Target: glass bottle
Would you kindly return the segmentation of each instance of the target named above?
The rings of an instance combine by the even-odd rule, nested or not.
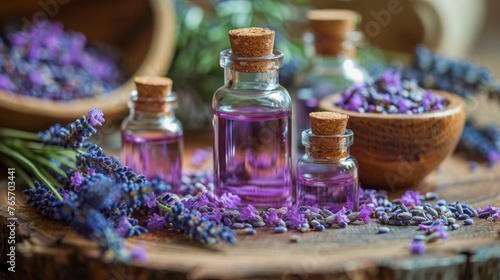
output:
[[[177,105],[177,97],[175,93],[171,92],[172,82],[169,78],[159,77],[139,77],[135,79],[137,90],[131,92],[128,104],[130,112],[121,124],[122,138],[121,160],[123,164],[131,168],[138,173],[143,174],[150,180],[159,176],[163,176],[164,180],[172,186],[174,190],[179,187],[181,178],[182,168],[183,142],[183,132],[181,122],[175,117],[174,110]]]
[[[240,196],[244,205],[249,204],[256,206],[275,207],[290,206],[292,197],[291,166],[291,99],[287,91],[279,83],[279,69],[283,63],[283,54],[277,50],[273,51],[271,43],[268,55],[251,57],[243,54],[248,53],[258,54],[259,50],[237,50],[244,55],[237,55],[235,50],[239,47],[245,48],[247,46],[237,46],[232,41],[232,49],[220,52],[220,64],[224,69],[225,84],[215,92],[213,99],[214,159],[215,184],[218,194],[229,192]],[[242,36],[252,28],[240,29]],[[262,42],[254,42],[249,46],[262,46]],[[274,31],[267,29],[261,29],[271,33],[274,40]],[[254,36],[249,39],[259,40],[258,36]]]
[[[349,148],[353,143],[354,135],[352,131],[347,128],[343,134],[335,135],[314,135],[310,128],[302,132],[302,144],[304,145],[306,153],[298,161],[296,168],[297,183],[296,196],[296,203],[300,205],[315,206],[328,209],[336,213],[342,207],[356,211],[359,203],[358,190],[358,164],[355,158],[350,155]],[[330,141],[330,143],[338,143],[335,149],[333,149],[335,156],[329,157],[319,157],[314,151],[314,140],[319,141]]]
[[[326,10],[312,10],[307,15],[311,29],[311,33],[306,33],[304,37],[305,46],[310,58],[309,66],[298,76],[296,81],[297,89],[295,97],[295,120],[294,131],[300,132],[310,127],[308,115],[312,112],[318,111],[321,99],[330,94],[341,92],[356,83],[368,82],[371,78],[366,70],[360,66],[356,58],[356,50],[352,35],[355,31],[357,15],[354,11],[346,10]],[[300,142],[300,133],[296,133],[294,139],[294,145],[300,156],[304,152],[304,148]]]

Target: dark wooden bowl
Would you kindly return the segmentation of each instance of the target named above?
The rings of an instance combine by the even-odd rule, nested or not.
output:
[[[63,125],[74,120],[95,106],[104,111],[107,126],[119,127],[121,119],[127,115],[127,102],[129,94],[134,88],[133,76],[154,75],[164,75],[168,69],[174,52],[175,30],[175,11],[171,1],[127,0],[83,0],[61,1],[66,4],[58,4],[59,1],[47,1],[58,5],[49,7],[46,11],[39,3],[44,1],[19,0],[6,2],[0,9],[0,24],[4,23],[11,19],[23,21],[23,18],[32,22],[33,15],[45,15],[48,19],[61,21],[67,29],[78,31],[84,33],[88,39],[107,43],[118,48],[122,55],[124,69],[130,74],[130,79],[114,91],[99,97],[63,102],[42,100],[37,98],[8,93],[0,91],[0,127],[7,127],[35,131],[47,129],[51,125],[57,122]]]
[[[326,97],[319,103],[322,110],[338,112],[349,115],[348,128],[354,131],[354,143],[351,149],[351,154],[358,160],[360,169],[359,178],[363,186],[375,188],[410,188],[417,185],[449,155],[453,152],[459,140],[465,121],[465,103],[461,97],[453,94],[437,91],[432,91],[444,97],[449,103],[446,109],[416,115],[392,114],[360,113],[344,110],[334,105],[334,101],[339,98],[341,94],[333,94]]]

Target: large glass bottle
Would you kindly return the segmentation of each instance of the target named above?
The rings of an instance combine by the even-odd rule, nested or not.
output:
[[[355,58],[356,54],[355,45],[351,37],[355,32],[357,15],[354,11],[346,10],[312,10],[307,15],[312,32],[306,34],[304,41],[310,57],[310,64],[298,77],[296,82],[297,88],[295,99],[295,120],[294,131],[298,131],[294,137],[294,145],[299,154],[304,154],[304,148],[300,142],[300,132],[310,127],[308,114],[319,110],[319,103],[321,99],[330,94],[341,92],[356,83],[362,83],[371,79],[366,70],[361,67]]]
[[[169,78],[159,77],[138,77],[134,80],[138,89],[131,93],[128,104],[130,112],[121,124],[122,139],[121,162],[138,173],[143,174],[149,179],[161,176],[175,189],[179,187],[181,178],[182,168],[183,142],[183,132],[181,124],[174,114],[177,97],[175,93],[171,92],[172,82]]]
[[[306,153],[299,160],[296,167],[297,184],[296,197],[296,204],[301,205],[314,206],[328,209],[336,213],[342,207],[356,211],[359,203],[358,190],[358,165],[356,159],[349,154],[349,147],[353,144],[354,135],[352,131],[347,129],[344,133],[336,135],[314,135],[310,128],[302,132],[302,143],[306,149]],[[316,153],[314,144],[321,143],[333,143],[334,148],[332,149],[334,156],[326,157],[317,155],[323,153]]]
[[[283,53],[273,50],[274,31],[261,28],[246,28],[229,31],[232,49],[220,52],[220,64],[224,69],[225,84],[215,92],[213,99],[214,159],[215,184],[218,194],[229,192],[240,196],[243,204],[251,204],[256,206],[275,207],[290,206],[292,197],[291,164],[291,99],[287,91],[279,83],[278,70],[283,64]]]

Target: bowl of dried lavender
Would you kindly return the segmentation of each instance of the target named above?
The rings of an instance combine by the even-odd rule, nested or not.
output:
[[[355,141],[351,148],[351,152],[358,160],[360,168],[360,180],[363,185],[375,188],[409,188],[418,185],[431,172],[436,169],[443,160],[453,152],[459,140],[465,121],[465,103],[462,98],[455,94],[419,88],[415,81],[402,81],[400,75],[387,70],[380,79],[374,82],[354,86],[341,93],[333,94],[326,97],[321,101],[320,106],[322,110],[338,112],[349,116],[348,128],[355,132]]]
[[[112,126],[118,124],[127,112],[127,102],[129,94],[134,88],[132,77],[140,75],[163,75],[167,70],[173,54],[174,46],[175,15],[174,8],[170,1],[91,1],[75,0],[68,4],[61,4],[48,12],[38,6],[36,2],[25,2],[3,6],[0,10],[0,116],[0,126],[26,130],[37,131],[55,123],[67,123],[84,114],[90,108],[98,106],[105,112]]]

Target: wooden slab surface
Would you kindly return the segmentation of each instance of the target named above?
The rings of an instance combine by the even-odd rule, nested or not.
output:
[[[25,198],[18,196],[16,210],[17,224],[16,273],[0,274],[0,279],[105,279],[122,280],[157,279],[426,279],[500,279],[500,221],[476,220],[473,226],[464,226],[450,233],[450,239],[427,245],[427,253],[419,256],[411,255],[407,248],[412,237],[418,232],[416,227],[391,227],[391,232],[383,235],[377,234],[378,222],[367,225],[351,225],[344,229],[332,228],[325,231],[300,234],[302,241],[297,244],[289,243],[289,236],[297,233],[273,234],[270,229],[259,229],[255,236],[238,236],[237,245],[219,244],[204,247],[188,239],[184,236],[167,231],[153,232],[129,239],[126,245],[135,246],[141,243],[145,245],[149,259],[148,263],[115,264],[99,259],[96,245],[80,236],[65,224],[45,218],[24,203]],[[448,201],[463,201],[475,207],[492,204],[500,207],[500,164],[490,170],[480,164],[475,173],[469,170],[467,161],[462,156],[454,156],[443,163],[439,173],[433,172],[417,190],[422,192],[435,191]],[[2,263],[6,254],[6,183],[1,181],[0,212],[2,227],[0,250]],[[196,147],[205,147],[210,145],[206,137],[196,137],[201,140],[186,143],[188,154]],[[401,196],[402,191],[389,192],[391,198]]]

